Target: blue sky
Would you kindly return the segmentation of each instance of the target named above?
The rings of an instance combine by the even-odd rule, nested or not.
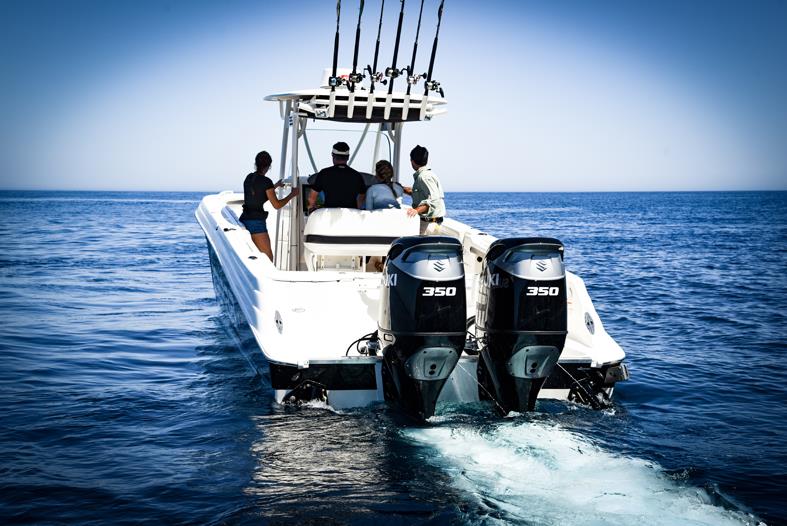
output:
[[[568,0],[529,2],[447,0],[435,72],[450,99],[448,116],[406,128],[405,151],[417,143],[427,145],[447,190],[559,191],[787,189],[787,2],[711,0],[649,2]],[[0,2],[0,110],[0,188],[156,190],[218,190],[239,188],[258,150],[279,151],[281,124],[275,104],[261,101],[266,94],[315,87],[331,60],[335,9],[333,0],[253,1],[6,1]],[[341,64],[350,66],[358,2],[343,1]],[[434,30],[437,0],[426,0],[417,69],[425,69]],[[361,63],[371,62],[379,3],[366,0]],[[387,0],[381,62],[390,63],[398,1]],[[417,14],[418,0],[408,0],[401,57],[409,57]]]

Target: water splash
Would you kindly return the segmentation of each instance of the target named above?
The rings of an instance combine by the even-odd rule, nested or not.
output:
[[[459,491],[477,500],[481,511],[477,520],[486,523],[621,525],[639,524],[660,525],[688,524],[693,525],[727,525],[758,524],[758,520],[750,515],[716,506],[705,489],[683,485],[667,474],[655,463],[635,458],[616,455],[599,447],[587,439],[553,424],[528,422],[506,422],[499,425],[481,428],[450,425],[402,431],[407,438],[433,450],[437,455],[425,455],[433,465],[450,473]]]

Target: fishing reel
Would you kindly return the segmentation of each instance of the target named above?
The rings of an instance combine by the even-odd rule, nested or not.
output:
[[[368,64],[364,71],[368,71],[370,79],[373,85],[375,83],[380,83],[384,85],[387,84],[387,80],[384,78],[386,73],[380,72],[374,72],[371,66]]]
[[[400,70],[395,68],[389,67],[385,69],[385,76],[393,80],[397,78],[401,75],[404,70]]]
[[[329,77],[328,82],[329,87],[334,88],[340,87],[343,83],[343,79],[340,77],[333,76]]]
[[[358,72],[353,74],[348,75],[347,82],[352,85],[361,83],[365,78],[365,74],[364,76],[362,72]]]
[[[407,81],[408,85],[413,86],[419,82],[421,78],[425,79],[427,75],[425,73],[423,74],[413,75],[408,66],[402,70],[408,72]]]
[[[444,92],[439,82],[435,80],[431,80],[433,81],[427,81],[425,84],[427,91],[435,91],[439,92],[441,97],[445,97]]]

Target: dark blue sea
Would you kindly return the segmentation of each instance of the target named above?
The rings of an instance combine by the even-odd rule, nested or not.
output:
[[[431,426],[404,426],[386,405],[340,412],[315,404],[298,407],[275,406],[264,379],[253,375],[243,355],[256,349],[249,329],[216,300],[205,241],[193,214],[201,195],[190,193],[1,192],[0,201],[0,524],[309,524],[660,525],[787,524],[787,193],[620,193],[448,194],[449,215],[498,236],[547,234],[565,242],[567,268],[583,277],[606,329],[627,351],[632,378],[616,390],[614,408],[599,412],[569,403],[540,402],[536,414],[500,419],[483,407],[442,407]]]

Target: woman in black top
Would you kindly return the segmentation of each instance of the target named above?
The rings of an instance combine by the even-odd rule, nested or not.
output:
[[[259,251],[267,255],[269,259],[273,261],[270,239],[267,229],[266,221],[268,213],[263,206],[269,200],[274,209],[280,209],[298,194],[298,189],[294,188],[288,196],[279,201],[274,190],[284,184],[281,180],[274,185],[270,178],[265,175],[271,167],[272,159],[268,152],[262,151],[256,155],[255,160],[256,171],[248,175],[244,181],[244,198],[243,211],[239,219],[251,234],[252,240]]]

